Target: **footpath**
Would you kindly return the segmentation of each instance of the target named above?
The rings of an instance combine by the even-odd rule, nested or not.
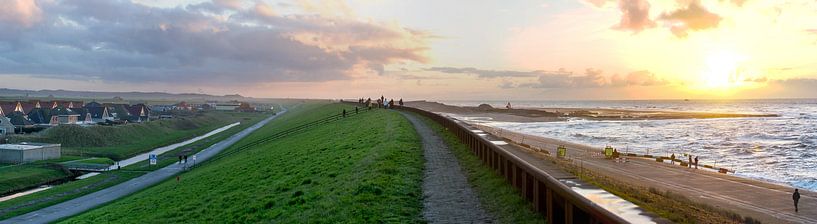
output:
[[[477,195],[471,187],[462,171],[457,159],[452,153],[443,140],[429,127],[415,115],[404,112],[399,112],[412,123],[416,131],[421,138],[424,152],[425,164],[422,189],[423,193],[423,218],[430,223],[491,223],[496,221],[482,206]]]
[[[22,215],[5,220],[0,221],[0,224],[48,223],[78,214],[126,196],[130,194],[154,185],[169,178],[183,171],[187,164],[180,164],[176,163],[125,182],[90,194]],[[219,153],[286,112],[286,109],[275,115],[265,119],[250,127],[195,154],[200,161],[204,161],[214,156]]]

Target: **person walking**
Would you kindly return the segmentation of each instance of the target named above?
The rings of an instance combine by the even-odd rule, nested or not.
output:
[[[695,169],[698,169],[698,166],[699,160],[697,155],[694,159]]]
[[[186,155],[183,156],[184,160],[184,163],[187,164],[188,156]]]
[[[798,203],[800,198],[800,194],[798,189],[795,189],[794,193],[793,193],[792,197],[794,204],[795,208],[795,212],[798,212]]]
[[[690,168],[692,167],[692,157],[690,153],[688,156],[688,162],[687,167]]]
[[[181,164],[182,163],[182,159],[183,159],[182,155],[179,155],[179,162],[177,163]]]
[[[346,110],[344,108],[342,112],[342,117],[344,117],[345,118],[347,114]]]
[[[674,153],[673,153],[670,158],[671,160],[671,164],[675,165],[674,164],[675,157],[676,158]]]

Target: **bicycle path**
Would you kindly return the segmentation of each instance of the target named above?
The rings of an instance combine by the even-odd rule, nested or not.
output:
[[[169,178],[183,171],[185,164],[180,164],[176,163],[160,169],[146,174],[117,185],[55,205],[5,220],[1,221],[0,224],[7,224],[46,223],[52,222],[78,214],[104,204],[126,196],[130,194],[154,185]],[[237,142],[281,115],[287,113],[286,109],[270,117],[269,117],[250,127],[195,154],[200,161],[204,161],[214,156]]]

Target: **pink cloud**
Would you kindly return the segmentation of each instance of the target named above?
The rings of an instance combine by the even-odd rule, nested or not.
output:
[[[659,18],[672,24],[671,30],[677,37],[686,37],[689,30],[701,30],[717,28],[722,18],[718,15],[709,11],[701,6],[699,2],[695,1],[689,4],[686,8],[682,8],[672,12],[663,14]]]
[[[29,27],[39,22],[42,18],[42,11],[38,5],[34,0],[12,0],[8,1],[5,1],[3,7],[0,7],[0,23],[10,23],[21,26],[25,27]]]

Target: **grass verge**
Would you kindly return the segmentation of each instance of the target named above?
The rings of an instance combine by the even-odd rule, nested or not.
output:
[[[501,176],[494,171],[483,164],[481,160],[471,153],[467,146],[463,144],[450,132],[437,123],[421,115],[413,114],[422,120],[438,134],[446,143],[458,159],[462,169],[466,175],[470,184],[478,193],[481,203],[486,206],[490,213],[494,215],[501,223],[545,223],[546,221],[543,216],[537,213],[532,209],[531,204],[524,200],[514,188]]]
[[[240,223],[259,222],[277,222],[281,223],[326,222],[370,223],[387,222],[421,222],[422,197],[421,188],[423,162],[419,138],[409,122],[393,111],[376,110],[336,122],[317,127],[306,132],[268,143],[211,163],[181,175],[181,182],[172,179],[113,203],[66,220],[70,223],[107,222],[133,222],[166,223],[170,222],[207,223],[228,221]],[[278,123],[267,126],[235,145],[253,141],[299,123],[298,120],[314,120],[329,114],[335,114],[350,106],[334,104],[303,109]]]

